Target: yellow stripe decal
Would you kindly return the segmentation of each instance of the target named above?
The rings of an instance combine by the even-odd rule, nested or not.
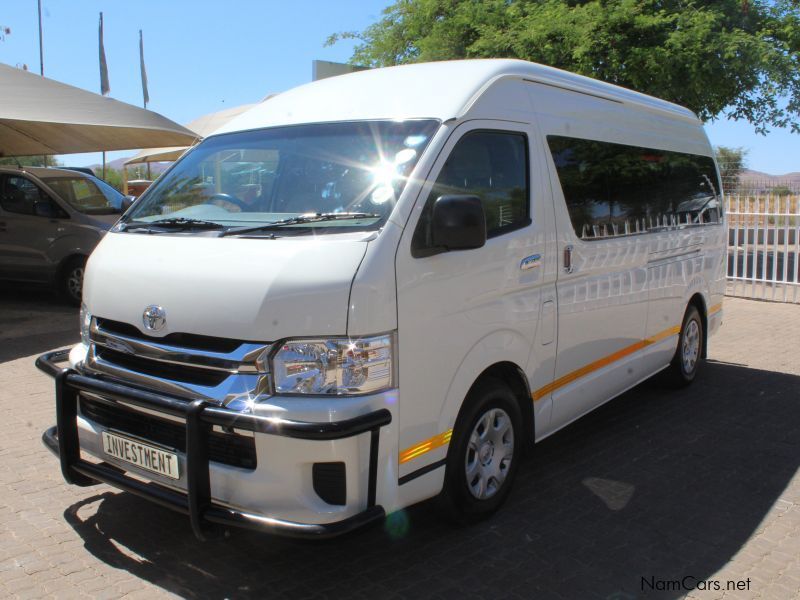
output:
[[[680,331],[680,326],[676,326],[662,331],[644,340],[637,342],[618,351],[582,367],[563,376],[535,391],[532,395],[532,400],[537,401],[558,389],[567,385],[578,379],[607,366],[648,346],[679,333]]]
[[[430,451],[448,444],[451,438],[453,430],[450,429],[444,432],[417,444],[401,452],[399,456],[399,463],[403,464],[425,454]]]
[[[681,326],[674,326],[645,339],[623,348],[616,352],[584,366],[557,379],[532,393],[532,399],[536,401],[558,389],[567,385],[578,379],[613,363],[648,346],[680,333]],[[402,451],[399,456],[399,463],[403,464],[449,443],[452,436],[452,428]],[[710,315],[722,309],[721,303],[710,308],[708,314]]]
[[[681,328],[680,326],[676,326],[658,333],[651,337],[646,339],[645,342],[649,345],[656,343],[671,336],[679,334]]]

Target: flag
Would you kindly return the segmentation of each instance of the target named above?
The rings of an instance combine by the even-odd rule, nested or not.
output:
[[[110,92],[110,88],[108,76],[108,71],[104,48],[103,37],[103,12],[100,13],[99,32],[99,46],[100,80],[101,94],[106,95]]]
[[[147,78],[144,59],[143,44],[142,30],[139,30],[139,39],[140,61],[140,65],[142,88],[143,93],[144,107],[146,108],[150,100],[148,91]]]

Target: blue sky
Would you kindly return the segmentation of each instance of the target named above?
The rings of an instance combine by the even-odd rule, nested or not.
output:
[[[138,29],[143,29],[151,109],[184,124],[201,115],[239,105],[258,101],[270,93],[282,91],[310,81],[312,59],[346,62],[352,51],[352,43],[342,41],[329,49],[322,45],[329,34],[345,30],[360,30],[379,18],[381,9],[392,2],[385,0],[290,1],[262,0],[141,0],[134,2],[87,0],[43,0],[44,64],[46,76],[93,91],[99,91],[97,24],[100,10],[104,13],[105,46],[112,97],[141,106],[142,100],[138,56]],[[748,148],[748,167],[775,175],[800,170],[800,135],[777,129],[765,137],[755,134],[751,125],[721,119],[706,126],[712,144]],[[0,45],[0,62],[13,65],[26,63],[31,71],[39,72],[37,0],[4,1],[0,22],[13,30]],[[99,163],[99,154],[65,156],[63,160],[77,166]],[[128,155],[133,152],[114,152],[108,159]]]

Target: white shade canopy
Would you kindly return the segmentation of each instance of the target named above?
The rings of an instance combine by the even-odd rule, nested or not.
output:
[[[198,137],[194,132],[156,113],[0,63],[0,156],[46,155],[118,150],[157,146],[172,146],[192,144]]]
[[[171,146],[173,147],[153,148],[143,149],[135,155],[127,160],[123,163],[126,167],[135,164],[159,162],[172,162],[178,160],[182,154],[188,150],[191,146]]]
[[[198,134],[198,138],[204,138],[211,134],[232,119],[252,108],[256,104],[243,105],[204,115],[190,122],[187,127]],[[126,166],[134,164],[165,161],[176,161],[191,145],[156,148],[145,148],[124,163]]]

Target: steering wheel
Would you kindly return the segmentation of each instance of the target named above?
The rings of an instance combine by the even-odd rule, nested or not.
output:
[[[210,204],[217,200],[229,203],[240,208],[243,212],[249,208],[248,205],[241,200],[230,194],[219,192],[221,193],[216,193],[209,197],[206,203]]]

